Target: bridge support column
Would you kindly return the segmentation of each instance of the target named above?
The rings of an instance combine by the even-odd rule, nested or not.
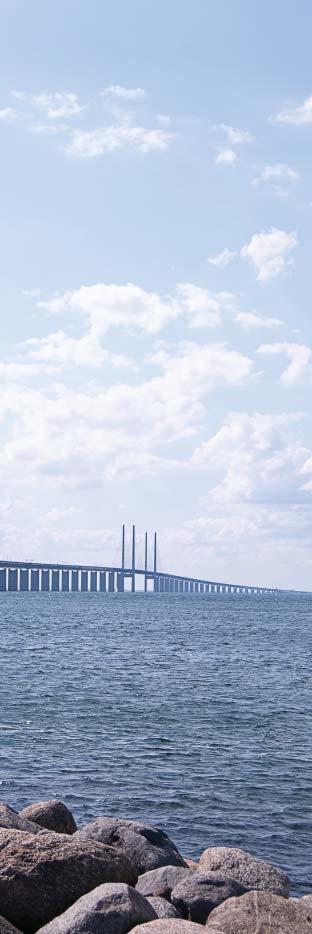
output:
[[[120,593],[124,593],[124,576],[122,573],[118,573],[117,576],[117,592]]]
[[[97,576],[97,571],[93,570],[92,572],[91,570],[90,581],[90,588],[91,592],[97,592],[98,587],[98,583],[97,579],[98,575]]]
[[[115,591],[115,574],[113,571],[109,571],[108,578],[108,589],[109,593],[114,593]]]
[[[202,583],[200,583],[200,593],[204,593],[204,584]]]
[[[155,593],[159,593],[160,586],[159,583],[159,578],[158,576],[154,576],[154,582],[153,580],[154,586],[154,591]]]
[[[174,592],[177,593],[179,592],[179,583],[178,579],[175,579],[174,582]]]
[[[183,581],[181,580],[177,583],[179,583],[179,593],[183,593]]]
[[[62,592],[69,592],[69,571],[63,569],[62,572],[62,579],[61,588]]]
[[[41,591],[45,592],[49,591],[50,587],[50,573],[48,569],[42,569],[41,576]]]
[[[58,592],[60,588],[59,585],[60,581],[60,577],[59,570],[53,569],[52,572],[52,577],[51,588],[53,592]]]
[[[71,575],[71,592],[78,592],[78,570],[72,570]]]
[[[2,592],[6,592],[7,586],[7,575],[6,568],[2,568],[0,571],[0,591]]]
[[[88,592],[88,572],[86,571],[81,571],[81,592]]]
[[[39,570],[37,569],[31,569],[31,584],[30,588],[32,592],[38,592],[39,590]]]
[[[172,593],[174,592],[174,581],[171,577],[169,580],[169,592]]]
[[[189,593],[189,583],[188,581],[184,581],[184,593]]]
[[[106,573],[107,572],[104,571],[100,572],[100,591],[101,593],[105,593],[106,591]]]
[[[8,573],[8,590],[12,592],[16,592],[18,588],[17,587],[17,569],[15,568],[9,568]]]
[[[20,591],[27,592],[28,592],[29,588],[29,570],[26,568],[22,568],[20,571]]]

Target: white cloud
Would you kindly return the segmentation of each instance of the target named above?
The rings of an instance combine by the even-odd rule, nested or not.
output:
[[[235,251],[232,251],[226,248],[224,250],[214,256],[208,257],[207,262],[211,265],[218,268],[224,268],[231,263],[237,254]]]
[[[6,107],[8,108],[0,109],[0,122],[7,123],[13,122],[16,118],[17,115],[15,110],[10,107]]]
[[[138,150],[143,153],[149,153],[153,151],[166,151],[174,135],[161,129],[151,129],[138,126],[112,125],[88,131],[77,129],[73,130],[68,144],[64,147],[67,155],[77,158],[94,158],[115,150],[122,149]]]
[[[301,381],[308,373],[312,359],[312,351],[305,345],[285,341],[272,344],[261,345],[258,349],[258,353],[264,355],[274,355],[285,354],[289,361],[289,364],[283,372],[281,376],[281,382],[287,386],[291,386]]]
[[[296,171],[286,164],[282,163],[277,163],[273,165],[266,165],[261,173],[259,177],[254,180],[254,184],[259,184],[259,183],[268,181],[271,182],[277,179],[280,180],[280,179],[293,182],[298,180],[299,176]]]
[[[28,103],[35,108],[43,111],[49,119],[61,119],[67,117],[76,116],[86,109],[86,106],[80,103],[77,94],[70,92],[57,92],[53,93],[44,91],[37,95],[32,95],[19,91],[12,91],[13,94],[19,101]]]
[[[41,293],[41,289],[39,288],[33,288],[31,289],[26,289],[22,290],[22,294],[26,296],[27,297],[33,298],[38,297]]]
[[[124,355],[111,353],[103,347],[96,332],[91,329],[87,334],[79,338],[70,337],[61,330],[42,338],[32,338],[27,340],[25,344],[29,359],[44,363],[63,366],[70,365],[92,367],[99,367],[106,363],[110,364],[114,367],[132,366],[132,361]]]
[[[275,118],[276,122],[287,125],[295,125],[300,126],[312,124],[312,96],[309,96],[302,104],[297,106],[286,108],[277,114]]]
[[[257,275],[257,279],[264,282],[281,274],[290,261],[288,257],[297,245],[298,242],[296,233],[284,231],[273,227],[270,232],[263,232],[254,234],[251,238],[249,242],[244,245],[241,250],[241,256],[248,261],[253,267]]]
[[[237,156],[234,150],[229,148],[227,148],[219,151],[218,155],[217,155],[215,160],[216,164],[220,164],[233,165],[237,162]]]
[[[145,98],[146,95],[145,90],[139,87],[137,88],[132,88],[126,87],[119,85],[111,85],[106,88],[100,93],[104,96],[121,99],[128,100],[139,100]]]
[[[223,475],[212,494],[212,498],[223,503],[231,501],[271,502],[296,501],[302,500],[301,492],[303,487],[302,472],[310,453],[292,433],[301,418],[301,414],[257,414],[232,413],[212,438],[199,446],[194,452],[193,463],[198,466]]]
[[[249,131],[236,128],[223,123],[216,126],[216,129],[220,129],[226,134],[228,141],[231,145],[235,145],[252,142],[253,138]]]
[[[267,329],[279,327],[284,323],[281,319],[262,315],[252,312],[237,311],[235,314],[235,319],[245,331],[251,331],[259,328],[263,328]]]
[[[163,296],[153,292],[148,292],[133,284],[121,285],[99,283],[92,286],[82,286],[76,290],[66,292],[47,301],[38,301],[38,306],[53,314],[80,312],[87,317],[93,334],[98,339],[110,329],[117,327],[131,333],[144,332],[151,335],[157,335],[169,324],[179,319],[185,322],[190,328],[204,327],[212,328],[221,325],[221,314],[223,310],[233,311],[235,307],[235,296],[231,293],[223,291],[213,292],[190,283],[179,283],[176,287],[176,294]]]

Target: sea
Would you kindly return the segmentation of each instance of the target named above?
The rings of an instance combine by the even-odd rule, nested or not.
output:
[[[32,802],[57,796],[71,808],[79,825],[101,814],[140,819],[163,827],[185,856],[196,860],[203,849],[212,845],[239,846],[289,872],[293,894],[302,895],[312,889],[311,845],[312,813],[311,765],[312,753],[312,595],[296,594],[246,595],[42,594],[7,593],[0,596],[1,677],[0,682],[0,798],[17,809]]]

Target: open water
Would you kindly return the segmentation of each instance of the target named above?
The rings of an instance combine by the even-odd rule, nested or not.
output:
[[[63,798],[81,824],[100,814],[141,818],[164,827],[186,856],[196,858],[207,845],[239,845],[289,871],[297,895],[312,890],[311,852],[312,636],[312,595],[242,595],[204,596],[53,594],[9,594],[0,596],[0,640],[1,662],[0,697],[0,797],[18,809],[30,802],[55,796]]]

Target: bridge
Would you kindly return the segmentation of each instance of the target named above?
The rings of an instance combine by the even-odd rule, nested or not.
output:
[[[210,580],[160,571],[157,566],[157,532],[153,537],[153,557],[152,568],[148,568],[148,536],[145,532],[144,567],[138,568],[136,564],[136,530],[133,524],[132,531],[131,566],[127,567],[125,561],[125,524],[122,528],[121,566],[113,566],[47,562],[0,560],[0,592],[60,592],[123,593],[128,590],[135,594],[138,577],[142,585],[139,589],[145,592],[185,594],[210,594],[214,593],[263,594],[277,592],[271,588],[258,587]]]

